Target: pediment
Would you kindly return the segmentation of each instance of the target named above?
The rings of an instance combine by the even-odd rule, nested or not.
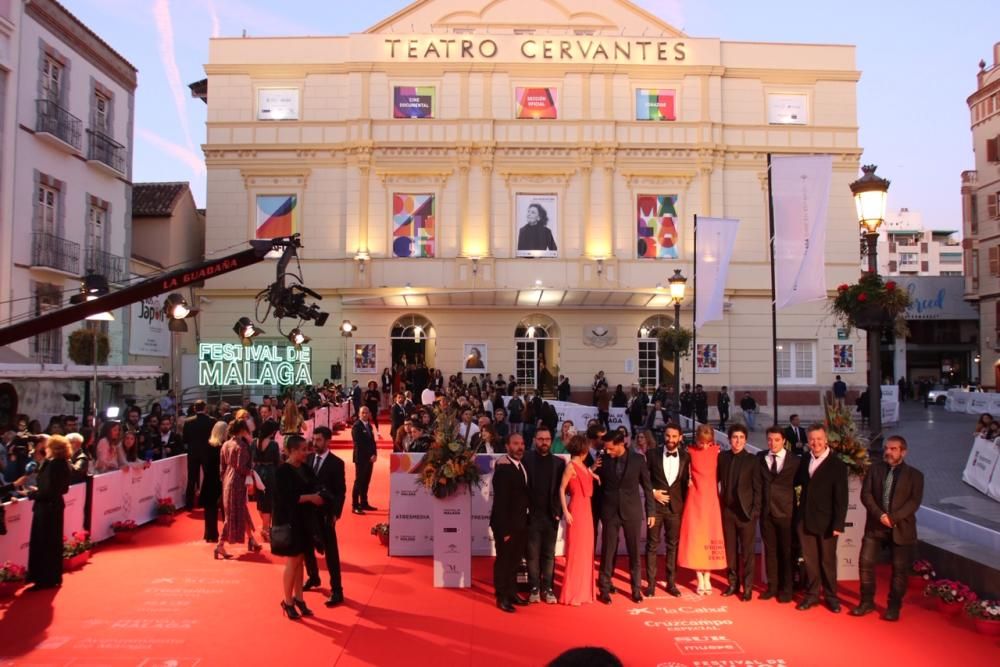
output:
[[[683,37],[684,33],[628,0],[495,0],[418,0],[365,31],[374,34],[422,34],[460,30],[501,33],[522,30],[536,30],[541,33],[564,34],[568,32],[592,32],[597,35],[654,36]]]

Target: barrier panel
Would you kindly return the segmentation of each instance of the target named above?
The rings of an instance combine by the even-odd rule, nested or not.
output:
[[[1000,448],[994,441],[977,437],[974,442],[962,476],[963,481],[982,493],[990,496],[1000,501],[1000,475],[997,471]],[[995,495],[990,493],[990,486],[994,478],[998,478],[994,486]]]
[[[29,499],[19,499],[4,504],[6,515],[7,534],[0,537],[0,563],[8,561],[26,567],[28,563],[29,544],[34,501]],[[84,512],[86,497],[86,484],[81,483],[70,486],[69,490],[64,496],[65,507],[64,512],[64,537],[84,529]]]
[[[187,476],[187,454],[151,462],[148,468],[137,466],[94,476],[91,509],[91,537],[95,542],[109,539],[113,534],[112,525],[118,521],[131,520],[140,525],[151,521],[155,518],[158,498],[170,497],[177,508],[183,507]]]

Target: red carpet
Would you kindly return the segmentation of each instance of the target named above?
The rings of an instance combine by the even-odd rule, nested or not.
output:
[[[14,598],[0,602],[0,665],[300,665],[543,665],[567,647],[586,644],[607,646],[631,666],[711,667],[727,665],[998,665],[1000,641],[976,634],[964,616],[948,617],[910,598],[898,624],[885,623],[873,615],[860,620],[818,608],[803,613],[772,601],[743,603],[715,595],[700,599],[686,591],[678,601],[663,594],[636,606],[619,594],[611,607],[595,605],[577,608],[537,605],[506,615],[493,606],[490,559],[477,559],[472,590],[433,590],[430,559],[391,559],[368,530],[387,515],[382,511],[362,517],[347,514],[339,527],[347,603],[338,609],[325,609],[320,592],[305,594],[317,617],[292,623],[279,612],[281,560],[267,555],[246,556],[229,561],[212,561],[212,546],[200,540],[202,523],[185,515],[171,527],[142,527],[133,544],[100,546],[83,570],[67,574],[59,591],[21,592]],[[376,469],[372,501],[384,509],[387,497],[387,465],[384,456]],[[857,601],[853,587],[842,595],[849,605]]]

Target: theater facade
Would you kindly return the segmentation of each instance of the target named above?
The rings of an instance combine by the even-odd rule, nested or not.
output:
[[[564,373],[577,390],[586,389],[599,369],[615,384],[671,382],[675,368],[656,357],[656,334],[674,321],[667,280],[678,268],[689,279],[681,325],[692,327],[693,217],[697,215],[739,218],[740,226],[726,291],[725,318],[698,331],[698,355],[683,362],[682,380],[689,381],[693,363],[705,388],[752,390],[765,413],[773,406],[766,154],[831,154],[833,159],[825,269],[828,288],[857,278],[858,228],[848,184],[858,175],[857,70],[853,46],[788,43],[747,43],[688,35],[624,0],[420,0],[361,33],[340,36],[212,39],[206,85],[192,87],[208,102],[206,252],[223,254],[248,239],[298,231],[302,237],[301,276],[331,315],[326,327],[304,326],[311,340],[312,376],[318,381],[341,368],[346,379],[376,379],[385,367],[420,357],[447,375],[457,371],[513,374],[530,385]],[[823,302],[783,309],[778,316],[778,366],[782,405],[811,405],[839,373],[852,385],[865,385],[865,340],[841,332]],[[255,294],[276,278],[274,261],[210,280],[201,291],[201,342],[233,342],[233,322],[255,314]],[[267,320],[260,341],[287,345],[274,320]],[[344,319],[357,327],[351,339],[340,335]]]

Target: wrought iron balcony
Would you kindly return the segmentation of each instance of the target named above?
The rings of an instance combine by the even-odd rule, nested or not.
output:
[[[73,242],[50,233],[42,232],[33,232],[32,266],[50,268],[76,275],[79,275],[80,253],[80,244]]]
[[[48,99],[36,99],[37,118],[36,123],[36,132],[53,136],[63,143],[78,151],[81,150],[82,121],[58,105],[55,101]]]
[[[124,258],[104,251],[92,248],[87,248],[85,255],[85,271],[102,275],[111,283],[120,282],[126,280],[125,262]]]
[[[119,174],[125,175],[126,154],[125,147],[104,134],[88,128],[88,145],[87,160],[99,162],[109,167]]]

